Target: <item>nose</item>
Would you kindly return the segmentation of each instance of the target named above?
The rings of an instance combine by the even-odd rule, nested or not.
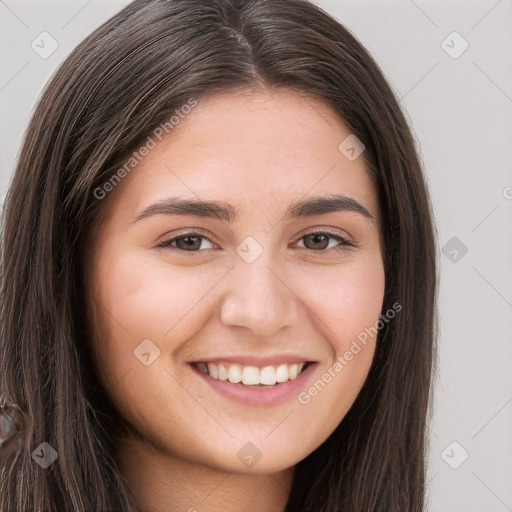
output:
[[[221,306],[221,318],[223,325],[245,327],[251,330],[254,335],[268,338],[273,336],[283,328],[292,326],[298,322],[298,298],[293,291],[293,286],[274,269],[275,265],[263,254],[255,261],[249,264],[239,258],[230,274],[228,287]]]

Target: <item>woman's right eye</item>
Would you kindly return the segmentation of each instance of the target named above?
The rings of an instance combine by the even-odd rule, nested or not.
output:
[[[211,241],[207,237],[200,233],[196,232],[188,232],[181,235],[161,242],[158,247],[168,248],[172,250],[184,252],[201,252],[199,251],[202,239],[207,240],[211,245]]]

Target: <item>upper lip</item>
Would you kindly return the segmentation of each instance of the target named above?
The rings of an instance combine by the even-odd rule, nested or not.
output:
[[[282,364],[290,364],[306,362],[315,362],[307,357],[296,355],[284,354],[282,355],[276,355],[265,357],[258,355],[221,356],[207,357],[188,362],[189,364],[206,363],[210,362],[215,363],[229,363],[233,364],[237,363],[243,365],[250,365],[260,367]]]

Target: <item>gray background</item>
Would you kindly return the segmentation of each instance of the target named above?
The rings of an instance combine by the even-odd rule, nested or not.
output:
[[[477,0],[466,1],[415,0],[373,1],[316,0],[317,4],[343,23],[369,48],[394,88],[414,130],[427,175],[437,221],[441,262],[439,372],[434,403],[429,463],[429,509],[433,511],[497,512],[512,511],[512,256],[512,0]],[[0,0],[0,140],[0,201],[3,201],[23,134],[36,101],[46,81],[72,49],[97,26],[128,3],[124,0],[93,0],[39,1]],[[40,33],[47,31],[59,46],[48,58],[42,58],[31,46],[32,41],[40,53],[51,49],[52,41]]]

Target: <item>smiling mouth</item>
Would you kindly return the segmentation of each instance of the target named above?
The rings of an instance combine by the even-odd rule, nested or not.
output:
[[[260,367],[248,365],[243,365],[235,363],[222,363],[200,362],[191,364],[205,374],[216,380],[223,381],[250,387],[265,388],[275,386],[297,378],[311,363],[307,362],[288,364],[282,364]]]

